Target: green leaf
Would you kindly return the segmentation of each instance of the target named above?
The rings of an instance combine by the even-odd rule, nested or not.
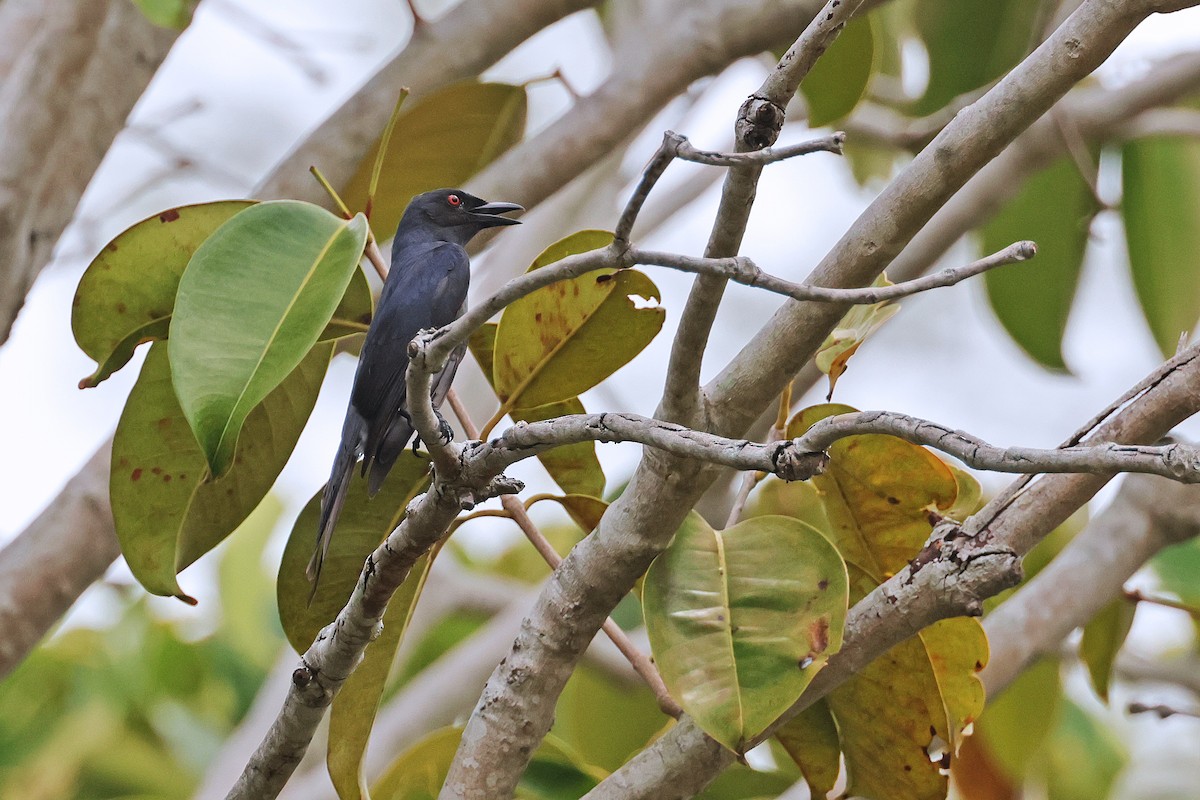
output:
[[[480,83],[472,81],[453,85],[437,91],[407,106],[398,117],[384,161],[370,220],[383,241],[392,235],[411,197],[441,187],[459,186],[522,138],[526,123],[527,99],[524,87],[497,83]],[[379,145],[378,139],[343,190],[342,195],[351,209],[365,209],[369,184]]]
[[[1200,215],[1200,143],[1190,138],[1132,139],[1122,150],[1123,199],[1122,208],[1131,270],[1136,293],[1156,342],[1164,355],[1174,355],[1181,332],[1193,330],[1200,315],[1200,280],[1196,266],[1196,256],[1200,249],[1200,232],[1194,222]]]
[[[1049,737],[1047,750],[1048,760],[1046,787],[1048,800],[1102,800],[1110,796],[1118,777],[1128,758],[1125,748],[1117,737],[1076,704],[1068,699],[1061,706],[1056,727]]]
[[[447,775],[461,739],[462,728],[452,726],[439,729],[425,736],[393,761],[371,789],[371,800],[436,800]]]
[[[983,86],[1001,76],[1020,61],[1037,41],[1041,0],[916,0],[915,21],[928,53],[929,65],[929,81],[923,98],[916,103],[913,113],[919,116],[934,112],[962,94]]]
[[[833,789],[839,775],[841,751],[837,729],[826,700],[819,700],[791,720],[777,732],[776,737],[786,752],[801,770],[813,798],[823,798]]]
[[[1120,596],[1107,604],[1085,625],[1080,646],[1080,655],[1086,666],[1093,685],[1097,693],[1104,701],[1108,702],[1108,691],[1114,661],[1131,628],[1137,605]]]
[[[277,201],[250,206],[225,223],[197,249],[180,281],[168,343],[173,381],[180,403],[214,475],[221,476],[228,468],[245,417],[283,380],[313,346],[330,321],[358,266],[366,240],[367,224],[361,215],[347,222],[318,207],[294,201]]]
[[[599,270],[547,286],[511,304],[502,315],[496,335],[494,358],[494,384],[506,410],[534,408],[570,399],[595,386],[633,358],[659,333],[666,313],[657,303],[661,293],[649,278],[636,270]],[[571,255],[609,245],[613,234],[603,231],[580,231],[548,247],[531,266],[531,271]],[[630,297],[636,296],[656,302],[654,306],[638,309]]]
[[[269,493],[239,527],[219,559],[218,572],[222,614],[221,621],[222,635],[229,640],[238,657],[252,664],[265,675],[276,659],[283,640],[275,606],[273,580],[264,567],[264,551],[282,513],[283,503],[275,493]]]
[[[93,388],[126,364],[139,344],[167,339],[180,279],[195,250],[220,226],[255,201],[233,200],[178,207],[163,211],[126,229],[103,248],[82,275],[73,303],[72,329],[80,348],[99,363],[96,372],[80,381],[80,388]],[[371,317],[372,297],[365,276],[357,270],[320,341],[330,340],[365,331]]]
[[[255,201],[234,200],[183,206],[163,211],[128,228],[107,244],[85,270],[76,291],[72,311],[72,329],[78,346],[99,365],[94,374],[80,381],[80,388],[93,388],[127,363],[139,343],[166,338],[180,277],[197,247],[228,219],[252,205]]]
[[[152,23],[161,27],[183,30],[189,25],[199,0],[134,0],[135,4],[146,18]]]
[[[959,485],[948,466],[926,449],[887,435],[861,435],[843,438],[829,448],[830,463],[825,471],[811,481],[822,496],[834,543],[846,561],[857,565],[879,584],[904,567],[922,547],[932,530],[928,511],[943,513],[955,504]],[[787,438],[798,437],[818,420],[837,414],[854,412],[853,407],[826,403],[800,411],[788,424]]]
[[[430,733],[395,759],[371,789],[372,800],[436,800],[455,756],[462,734],[462,727],[449,726]],[[578,797],[595,786],[607,773],[580,764],[578,755],[553,737],[548,735],[532,757],[529,772],[523,776],[515,795],[518,800],[562,800]]]
[[[295,522],[280,563],[277,590],[279,614],[289,641],[298,654],[306,651],[321,629],[334,620],[352,593],[368,556],[402,521],[408,503],[428,485],[429,461],[406,450],[400,457],[379,495],[368,501],[366,481],[352,477],[345,504],[324,562],[320,581],[310,603],[311,587],[304,572],[314,546],[323,489],[311,498]],[[361,771],[362,760],[394,657],[419,599],[431,561],[428,553],[416,561],[408,577],[390,601],[383,618],[383,633],[368,646],[362,661],[332,702],[327,762],[330,776],[341,800],[366,797]]]
[[[1200,608],[1200,539],[1192,539],[1160,551],[1149,563],[1158,577],[1159,583],[1162,589],[1175,595],[1186,605]]]
[[[875,15],[868,14],[852,20],[820,59],[815,64],[799,87],[808,104],[808,127],[813,128],[825,126],[848,115],[855,107],[864,94],[871,77],[875,61],[874,35]]]
[[[1065,156],[1052,166],[1029,179],[1016,197],[980,231],[984,252],[995,252],[1020,239],[1032,239],[1039,245],[1037,258],[1029,262],[1009,265],[986,272],[985,279],[989,301],[1002,325],[1022,349],[1042,365],[1052,370],[1067,371],[1061,348],[1063,336],[1080,277],[1091,222],[1098,210],[1094,195],[1073,161]]]
[[[416,561],[408,577],[389,602],[383,620],[383,629],[379,636],[369,645],[361,662],[335,697],[331,709],[327,761],[329,774],[341,800],[360,800],[368,795],[362,773],[362,763],[387,679],[400,643],[408,627],[432,563],[431,554],[427,552]]]
[[[596,442],[581,442],[560,447],[538,455],[539,460],[556,483],[567,493],[603,497],[606,479],[596,453]],[[469,342],[469,347],[493,389],[493,361],[497,324],[488,322],[474,333]],[[539,421],[567,414],[582,414],[587,412],[579,398],[570,398],[559,403],[528,409],[514,409],[509,412],[515,421]]]
[[[1053,729],[1058,708],[1062,700],[1062,687],[1059,675],[1059,665],[1057,659],[1041,659],[1022,672],[1002,693],[990,700],[977,725],[977,733],[989,754],[1005,773],[1015,781],[1019,781],[1040,765],[1047,738]]]
[[[301,363],[248,417],[229,472],[217,480],[206,480],[206,461],[187,423],[173,390],[166,344],[152,346],[120,418],[114,439],[110,483],[110,492],[115,528],[125,558],[135,576],[150,593],[185,597],[174,576],[220,542],[244,520],[266,494],[289,457],[313,407],[329,361],[332,345],[318,345]]]
[[[715,531],[694,511],[679,529],[671,546],[654,563],[646,575],[643,598],[647,629],[658,667],[671,694],[709,735],[735,752],[742,753],[748,741],[760,733],[798,698],[830,656],[840,648],[847,601],[847,581],[844,563],[828,540],[817,530],[797,520],[776,516],[751,518],[725,531]]]
[[[607,770],[616,770],[657,735],[663,728],[664,718],[651,692],[641,683],[618,678],[584,662],[571,675],[556,705],[553,734],[575,750],[587,754],[590,761]]]
[[[302,510],[291,531],[280,563],[277,584],[277,596],[280,618],[289,641],[298,654],[304,654],[321,629],[334,620],[351,595],[368,555],[400,524],[409,502],[427,487],[429,476],[429,461],[406,450],[398,459],[377,497],[368,500],[367,482],[355,475],[351,478],[345,503],[323,565],[320,581],[310,603],[311,586],[304,571],[315,547],[322,490],[315,494]],[[410,581],[420,574],[414,570]]]

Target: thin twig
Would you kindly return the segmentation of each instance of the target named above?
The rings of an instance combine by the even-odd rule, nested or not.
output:
[[[828,152],[842,155],[846,136],[844,132],[839,131],[830,135],[790,145],[778,146],[769,146],[755,151],[724,153],[701,150],[695,147],[685,138],[679,143],[675,156],[682,160],[713,166],[729,167],[751,165],[765,166],[798,156],[819,152]]]
[[[764,272],[749,257],[737,257],[720,259],[691,257],[676,254],[633,249],[626,254],[626,261],[637,264],[664,266],[679,270],[721,276],[742,284],[787,296],[794,300],[851,304],[871,304],[892,301],[928,290],[952,285],[999,266],[1025,261],[1037,254],[1036,244],[1030,241],[1020,241],[982,259],[960,267],[950,268],[912,280],[887,286],[839,289],[790,282]]]
[[[1200,608],[1188,604],[1183,602],[1163,597],[1147,595],[1138,590],[1126,590],[1124,594],[1125,599],[1136,603],[1143,602],[1183,611],[1195,619],[1200,620]]]
[[[661,710],[677,720],[682,714],[682,710],[669,693],[658,671],[650,659],[636,646],[610,616],[602,626],[604,632],[651,689]],[[556,569],[562,561],[561,557],[532,521],[524,504],[514,496],[506,495],[500,498],[505,511],[518,525],[534,547],[552,569]],[[467,435],[472,438],[477,438],[479,433],[468,411],[459,399],[454,390],[450,389],[447,395],[447,400]]]
[[[1161,704],[1149,705],[1138,702],[1133,702],[1128,705],[1128,712],[1131,714],[1148,713],[1147,712],[1156,714],[1161,719],[1176,715],[1200,718],[1200,711],[1179,709],[1169,706]]]

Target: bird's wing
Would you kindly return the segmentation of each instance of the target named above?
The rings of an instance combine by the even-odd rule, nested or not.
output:
[[[420,330],[445,326],[456,319],[464,304],[469,284],[469,264],[466,250],[454,244],[441,243],[413,255],[417,259],[400,274],[391,291],[384,291],[372,325],[376,335],[369,333],[363,351],[351,400],[368,422],[364,467],[371,470],[371,488],[376,491],[413,434],[407,415],[405,372],[408,366],[407,346]]]

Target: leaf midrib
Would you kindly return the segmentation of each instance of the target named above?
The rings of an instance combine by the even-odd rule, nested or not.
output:
[[[306,288],[311,282],[312,277],[334,244],[347,229],[346,225],[340,224],[327,240],[287,305],[261,350],[258,359],[250,373],[250,377],[244,384],[228,414],[214,450],[214,456],[221,451],[236,414],[261,367],[267,354],[278,337],[280,330]]]

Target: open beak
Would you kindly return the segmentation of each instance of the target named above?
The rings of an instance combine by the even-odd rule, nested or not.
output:
[[[524,211],[523,207],[517,204],[504,202],[489,202],[475,208],[470,213],[477,221],[484,222],[489,226],[499,226],[520,224],[520,220],[503,217],[497,215],[515,211]]]

